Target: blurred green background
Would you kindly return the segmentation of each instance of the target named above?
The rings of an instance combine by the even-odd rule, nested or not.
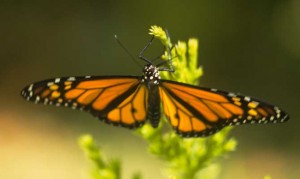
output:
[[[159,25],[169,30],[173,42],[194,37],[199,38],[199,64],[204,67],[204,75],[201,80],[201,85],[237,92],[264,99],[285,109],[292,117],[288,123],[277,125],[249,125],[234,128],[232,134],[239,142],[238,150],[222,161],[223,168],[219,178],[260,178],[269,173],[274,179],[283,178],[295,178],[299,177],[300,159],[299,153],[300,147],[299,137],[300,119],[299,101],[300,73],[300,0],[262,0],[242,1],[238,0],[224,1],[195,0],[191,1],[144,1],[47,1],[4,1],[0,2],[0,91],[0,178],[17,178],[22,179],[45,178],[87,178],[89,164],[77,145],[77,137],[84,133],[92,133],[110,157],[120,157],[123,161],[123,173],[126,179],[133,171],[141,170],[145,179],[163,178],[161,174],[164,166],[160,161],[147,153],[145,142],[128,130],[110,126],[100,122],[89,114],[65,109],[31,104],[21,98],[20,91],[26,85],[32,82],[54,77],[89,75],[141,75],[141,70],[119,46],[113,37],[116,33],[132,54],[137,54],[150,38],[147,34],[150,25]],[[162,49],[147,54],[155,57]]]

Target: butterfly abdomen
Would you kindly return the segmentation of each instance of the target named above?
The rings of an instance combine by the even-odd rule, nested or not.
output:
[[[150,85],[149,88],[148,108],[147,114],[147,118],[149,121],[152,127],[157,128],[159,124],[161,114],[160,111],[160,104],[161,102],[160,97],[158,91],[158,86],[156,85]]]

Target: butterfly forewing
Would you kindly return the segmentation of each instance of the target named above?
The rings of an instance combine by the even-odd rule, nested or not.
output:
[[[160,87],[160,94],[163,104],[164,111],[175,131],[185,137],[206,136],[213,134],[226,126],[233,125],[238,125],[248,123],[274,123],[288,121],[288,115],[277,107],[261,101],[248,97],[214,89],[197,87],[172,81],[162,80]]]
[[[112,124],[132,128],[137,127],[144,123],[146,115],[147,102],[146,104],[147,91],[146,86],[140,82],[140,77],[130,76],[94,77],[87,76],[85,77],[71,77],[51,79],[31,84],[22,90],[22,96],[28,100],[37,103],[42,103],[52,105],[70,107],[70,108],[84,110],[89,112],[100,119]]]

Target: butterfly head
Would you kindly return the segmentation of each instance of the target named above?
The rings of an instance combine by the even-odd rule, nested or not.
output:
[[[148,64],[144,66],[143,72],[143,76],[142,80],[143,82],[152,83],[156,85],[159,84],[160,78],[159,69],[155,66],[152,64]]]

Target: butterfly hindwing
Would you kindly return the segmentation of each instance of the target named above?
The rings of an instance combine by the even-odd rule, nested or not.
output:
[[[178,133],[185,137],[206,136],[213,134],[222,129],[223,127],[231,125],[238,125],[248,123],[274,123],[288,121],[288,115],[277,107],[255,99],[248,97],[214,89],[204,88],[166,80],[162,80],[160,86],[160,94],[163,104],[164,111],[171,124]]]
[[[22,91],[22,96],[28,100],[37,103],[42,103],[52,105],[69,107],[75,109],[84,110],[89,112],[100,119],[105,121],[105,122],[130,128],[134,128],[141,125],[145,122],[147,105],[146,100],[148,93],[146,86],[140,83],[140,78],[133,76],[90,77],[89,75],[85,77],[69,77],[52,79],[34,83],[26,87]]]

